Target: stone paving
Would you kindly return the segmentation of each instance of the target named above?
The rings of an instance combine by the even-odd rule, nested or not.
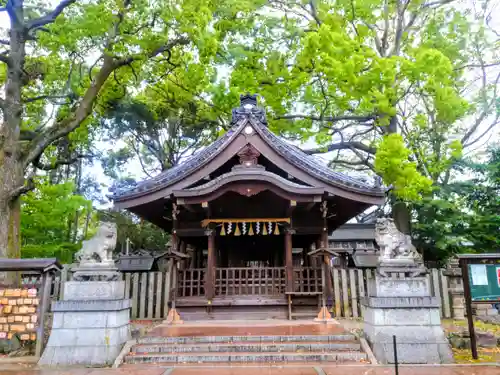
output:
[[[379,366],[363,366],[359,365],[347,366],[336,366],[306,365],[298,367],[292,366],[275,367],[263,366],[227,367],[223,366],[213,367],[200,366],[171,368],[140,365],[117,369],[72,369],[50,370],[22,370],[4,371],[0,369],[0,375],[202,375],[308,375],[391,375],[395,373],[393,367]],[[478,366],[474,365],[452,366],[402,366],[399,370],[399,375],[500,375],[500,366]]]

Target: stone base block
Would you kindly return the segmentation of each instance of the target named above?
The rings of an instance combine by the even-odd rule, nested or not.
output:
[[[376,275],[374,282],[368,284],[368,295],[375,297],[409,297],[430,296],[430,289],[429,280],[425,277],[410,277],[401,279],[397,279]]]
[[[123,298],[124,294],[124,282],[82,281],[84,282],[66,282],[65,287],[64,300],[52,303],[53,320],[52,329],[45,349],[39,361],[39,365],[46,366],[67,366],[76,365],[99,366],[112,364],[119,354],[124,343],[130,339],[130,329],[129,325],[131,301]]]
[[[435,343],[397,343],[397,347],[398,363],[407,364],[451,363],[453,363],[453,358],[448,343],[437,344]],[[376,342],[372,344],[372,352],[380,363],[393,364],[394,362],[394,348],[392,340],[389,342]]]
[[[71,346],[47,347],[44,352],[43,355],[38,364],[41,366],[70,366],[77,365],[94,366],[111,365],[120,353],[123,345],[108,345],[98,346],[94,345],[77,347]]]
[[[54,312],[53,327],[47,345],[40,360],[39,365],[53,366],[62,365],[105,365],[112,364],[119,353],[124,343],[130,339],[129,316],[129,309],[115,312]]]
[[[107,281],[69,281],[64,284],[64,300],[116,300],[125,298],[125,281],[115,281],[111,282]]]
[[[414,364],[437,363],[453,363],[453,355],[449,344],[440,323],[439,307],[405,308],[375,308],[364,306],[364,313],[365,320],[364,333],[378,361],[382,363],[394,363],[394,357],[393,336],[396,336],[398,360],[401,363]]]

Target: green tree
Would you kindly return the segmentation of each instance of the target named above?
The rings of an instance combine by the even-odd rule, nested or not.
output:
[[[460,163],[459,169],[462,174],[461,179],[452,181],[414,205],[414,217],[413,232],[417,245],[423,252],[426,259],[442,262],[454,254],[466,252],[500,252],[500,148],[494,147],[488,151],[487,160],[481,163],[466,160]]]
[[[211,119],[211,113],[207,113],[196,103],[180,103],[173,100],[169,102],[161,95],[164,100],[157,100],[154,91],[150,96],[146,93],[134,99],[119,102],[109,112],[107,117],[102,119],[102,127],[106,132],[106,140],[109,146],[120,147],[116,149],[110,148],[102,160],[104,169],[107,175],[116,179],[118,170],[115,168],[128,163],[132,160],[138,161],[145,177],[151,177],[178,164],[182,158],[191,155],[214,140],[220,127],[219,122]]]
[[[55,185],[42,182],[33,190],[22,197],[21,216],[22,254],[23,258],[48,257],[56,257],[64,263],[72,263],[74,253],[79,249],[86,233],[82,229],[74,242],[71,227],[68,227],[68,222],[72,222],[78,212],[83,221],[92,210],[92,203],[83,197],[74,194],[74,185],[70,182]],[[81,228],[86,228],[82,223]]]
[[[231,57],[235,60],[228,84],[222,84],[220,90],[228,94],[216,96],[223,102],[234,101],[237,93],[246,91],[260,93],[271,116],[271,127],[280,134],[303,140],[314,139],[319,147],[307,151],[312,154],[334,152],[332,165],[366,169],[381,175],[386,185],[392,186],[392,210],[400,230],[409,233],[410,213],[405,203],[421,199],[439,179],[447,179],[450,167],[459,158],[463,148],[481,138],[481,124],[491,120],[490,129],[499,121],[496,94],[498,77],[490,77],[491,68],[499,63],[496,35],[488,29],[488,2],[480,14],[470,17],[455,7],[458,1],[410,0],[403,1],[343,0],[334,2],[325,0],[299,1],[269,1],[269,7],[275,11],[266,13],[247,36],[246,42],[232,44]],[[466,91],[474,80],[468,76],[478,69],[484,78],[480,88],[466,97]],[[469,116],[475,121],[460,122]]]
[[[130,242],[130,251],[141,249],[147,250],[151,252],[159,252],[166,251],[166,245],[171,235],[167,233],[162,229],[148,222],[140,220],[134,215],[129,212],[125,211],[123,212],[115,212],[106,214],[117,224],[117,229],[118,239],[116,249],[117,252],[125,252],[127,238]]]
[[[208,65],[219,49],[223,48],[223,40],[233,25],[238,25],[238,17],[253,10],[255,2],[234,1],[185,0],[149,2],[142,0],[61,0],[48,9],[43,2],[32,0],[1,0],[0,11],[8,16],[10,24],[3,34],[8,37],[1,41],[0,60],[0,77],[3,93],[0,97],[2,124],[0,128],[0,256],[18,257],[20,249],[19,230],[21,195],[32,189],[33,185],[28,177],[38,169],[50,169],[69,162],[55,157],[50,151],[61,139],[86,137],[90,126],[96,123],[94,119],[107,108],[108,104],[125,95],[128,87],[136,87],[146,79],[162,77],[166,79],[175,71],[191,76],[191,87],[178,87],[176,91],[189,97],[191,88],[196,87],[196,82],[206,79],[215,73]]]

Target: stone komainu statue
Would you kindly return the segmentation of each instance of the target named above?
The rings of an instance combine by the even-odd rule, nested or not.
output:
[[[393,219],[387,218],[380,218],[376,220],[375,231],[375,239],[380,249],[380,258],[381,262],[389,262],[392,260],[406,260],[416,262],[421,261],[421,256],[416,249],[411,240],[411,236],[403,233],[398,230]]]
[[[107,222],[101,222],[95,235],[91,238],[89,240],[83,241],[82,248],[75,254],[76,261],[81,264],[79,265],[93,263],[113,263],[112,253],[116,246],[117,238],[117,231],[116,224]]]

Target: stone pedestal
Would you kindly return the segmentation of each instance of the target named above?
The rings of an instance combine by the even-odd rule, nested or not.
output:
[[[130,337],[130,330],[129,325],[131,301],[124,298],[125,283],[121,281],[71,281],[64,284],[64,300],[54,302],[52,306],[53,316],[52,330],[45,350],[38,365],[58,366],[65,365],[88,365],[99,366],[112,364],[120,352],[123,345]]]
[[[452,300],[452,315],[454,319],[463,320],[465,319],[465,306],[464,291],[462,279],[462,274],[461,270],[458,266],[458,262],[450,264],[448,268],[444,270],[443,274],[448,277],[448,282]]]
[[[418,269],[404,269],[392,271],[387,269],[377,271],[374,279],[369,280],[368,295],[362,302],[364,318],[364,332],[378,361],[382,363],[394,363],[393,335],[396,335],[398,360],[401,363],[453,363],[453,357],[450,346],[441,326],[439,306],[440,301],[430,295],[430,287],[427,277],[423,275],[416,276]]]

